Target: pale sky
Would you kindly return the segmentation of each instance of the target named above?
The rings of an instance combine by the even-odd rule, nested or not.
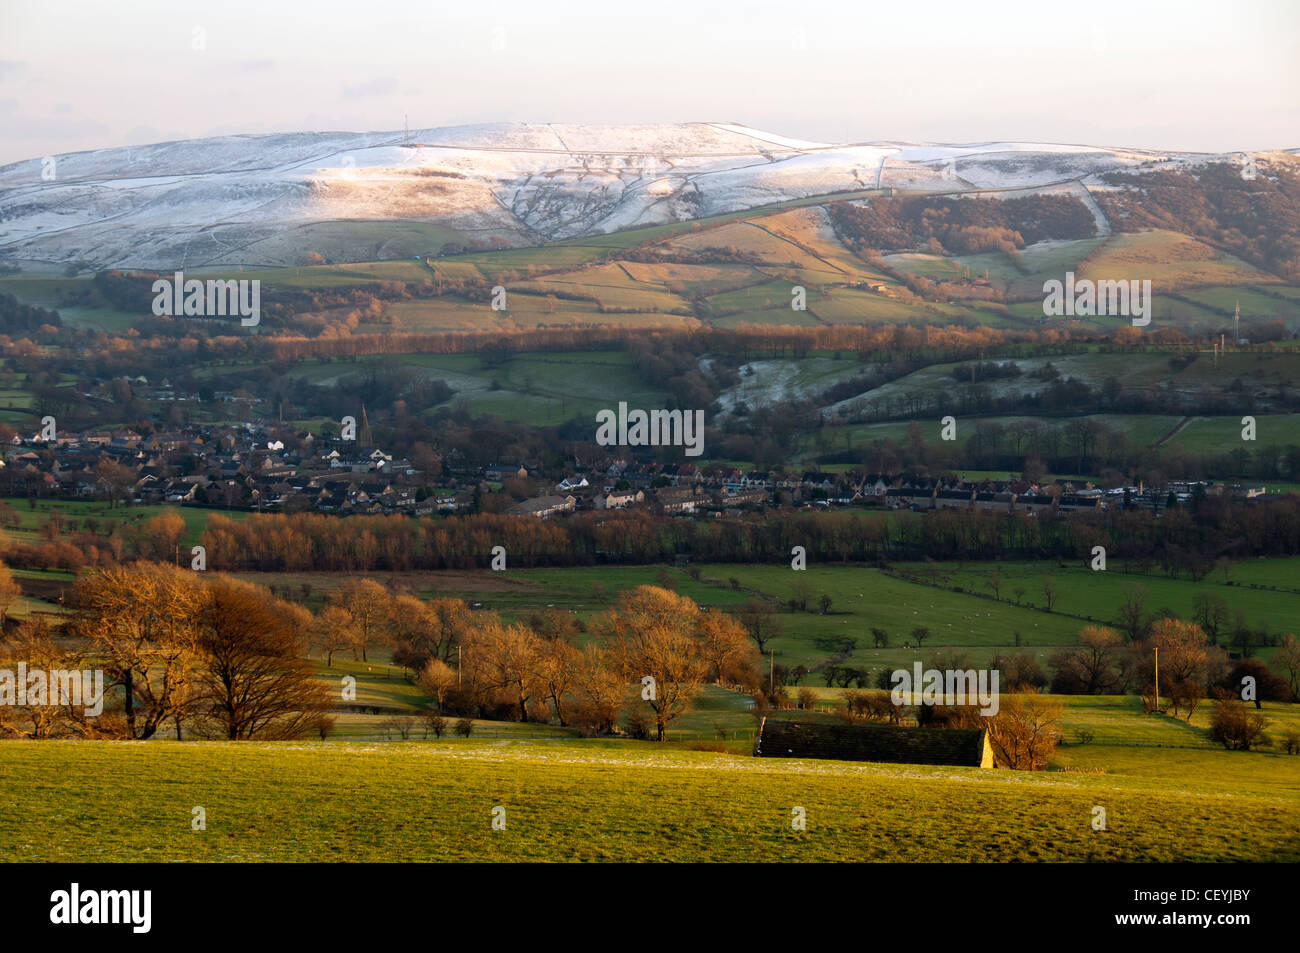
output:
[[[1300,147],[1300,2],[1293,0],[1010,2],[763,0],[470,0],[326,0],[292,4],[258,0],[116,0],[110,3],[63,0],[0,0],[0,163],[82,150],[233,133],[397,130],[407,113],[412,128],[496,121],[585,122],[735,121],[786,135],[836,142],[882,140],[965,142],[1011,139],[1215,152]]]

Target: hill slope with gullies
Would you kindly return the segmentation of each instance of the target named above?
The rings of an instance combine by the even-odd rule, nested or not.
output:
[[[271,134],[200,139],[36,158],[0,168],[0,262],[29,271],[49,267],[157,269],[302,265],[313,252],[328,262],[390,260],[462,250],[536,246],[819,198],[858,200],[943,195],[1067,203],[1068,229],[1056,234],[1034,219],[1019,240],[1101,238],[1126,227],[1160,227],[1211,239],[1217,230],[1242,235],[1235,253],[1275,274],[1295,275],[1298,159],[1288,152],[1212,155],[1016,142],[945,145],[884,142],[833,144],[793,139],[731,123],[699,122],[660,125],[488,124],[397,132]],[[944,249],[955,252],[1016,240],[1014,223],[996,235],[955,237],[952,248],[934,231],[872,237],[879,249],[898,252]],[[898,248],[879,244],[902,237]]]

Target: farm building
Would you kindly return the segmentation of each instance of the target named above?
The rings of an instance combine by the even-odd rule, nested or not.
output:
[[[755,739],[754,756],[759,757],[786,757],[993,768],[994,761],[986,730],[915,728],[881,725],[853,725],[801,722],[763,717]]]

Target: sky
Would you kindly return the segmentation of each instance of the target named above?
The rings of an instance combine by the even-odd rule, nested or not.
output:
[[[0,164],[81,150],[238,133],[398,130],[407,116],[412,129],[492,121],[617,122],[733,121],[794,137],[833,142],[888,140],[955,142],[1022,140],[1212,152],[1300,147],[1300,3],[1295,0],[1026,2],[947,2],[679,0],[471,0],[360,0],[277,3],[272,0],[65,2],[61,0],[0,0]]]

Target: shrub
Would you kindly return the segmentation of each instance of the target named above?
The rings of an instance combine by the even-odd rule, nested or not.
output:
[[[436,738],[440,739],[446,731],[449,723],[446,717],[437,712],[430,712],[425,715],[426,733],[426,738],[429,731],[432,732]]]
[[[632,711],[627,715],[626,722],[626,731],[629,736],[638,740],[647,740],[650,736],[650,725],[640,711]]]
[[[1250,712],[1245,705],[1228,697],[1220,697],[1215,704],[1215,709],[1211,717],[1210,736],[1230,750],[1248,750],[1266,745],[1264,730],[1269,720],[1257,713]]]
[[[407,715],[395,715],[386,719],[381,725],[386,738],[391,737],[392,733],[396,733],[402,740],[409,740],[410,735],[416,724],[416,717]]]
[[[600,733],[606,720],[597,706],[584,702],[575,706],[568,714],[568,724],[579,732],[582,737],[594,737]]]
[[[473,719],[464,717],[457,720],[454,727],[455,733],[464,738],[469,738],[474,730]]]
[[[1032,693],[1003,695],[998,715],[983,719],[987,724],[989,740],[998,765],[1018,770],[1041,770],[1045,768],[1060,739],[1059,723],[1063,710],[1061,703]]]

